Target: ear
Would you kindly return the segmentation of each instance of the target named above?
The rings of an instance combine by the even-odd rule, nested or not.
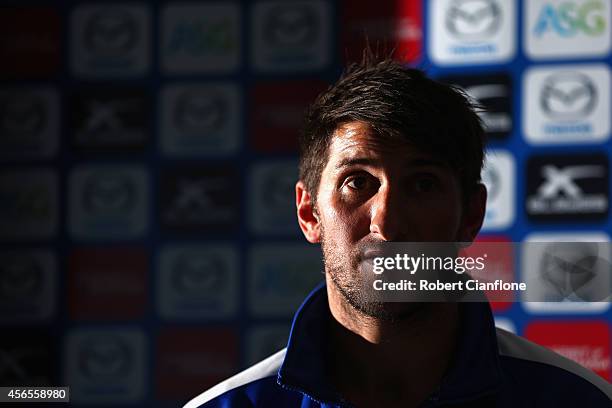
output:
[[[469,198],[463,215],[458,236],[459,242],[473,242],[480,230],[484,219],[486,209],[487,191],[485,186],[481,183],[479,183]]]
[[[320,224],[319,217],[313,205],[312,198],[305,185],[301,180],[296,183],[296,202],[298,223],[306,239],[311,243],[320,243]]]

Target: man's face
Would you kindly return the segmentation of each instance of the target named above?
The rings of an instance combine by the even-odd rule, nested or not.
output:
[[[322,172],[315,208],[313,208],[323,252],[326,272],[335,286],[351,305],[374,317],[389,317],[410,310],[410,305],[375,304],[365,301],[362,291],[365,277],[360,268],[365,250],[382,242],[450,242],[470,240],[468,228],[471,224],[465,220],[458,176],[446,164],[432,156],[418,151],[406,142],[381,142],[364,122],[350,122],[338,128],[333,135],[328,151],[328,161]],[[306,235],[312,241],[316,241],[316,237]]]

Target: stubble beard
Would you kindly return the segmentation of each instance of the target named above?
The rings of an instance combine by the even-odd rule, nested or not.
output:
[[[370,273],[360,267],[362,259],[360,254],[364,248],[357,246],[348,251],[344,251],[341,247],[326,239],[325,231],[321,225],[321,244],[325,271],[329,276],[332,283],[350,307],[360,313],[373,318],[392,323],[408,319],[425,304],[418,303],[382,302],[381,294],[374,290],[372,286],[374,275],[370,270]]]

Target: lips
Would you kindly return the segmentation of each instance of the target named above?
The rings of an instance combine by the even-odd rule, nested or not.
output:
[[[389,250],[385,251],[380,245],[374,244],[369,244],[367,248],[360,253],[359,259],[361,263],[365,263],[369,265],[373,264],[373,260],[376,258],[382,258],[393,255]]]

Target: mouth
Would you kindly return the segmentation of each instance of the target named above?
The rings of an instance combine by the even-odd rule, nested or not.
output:
[[[362,252],[359,259],[359,262],[362,263],[366,264],[370,266],[373,265],[375,257],[376,258],[383,258],[388,255],[386,255],[385,251],[379,248],[369,248]]]

